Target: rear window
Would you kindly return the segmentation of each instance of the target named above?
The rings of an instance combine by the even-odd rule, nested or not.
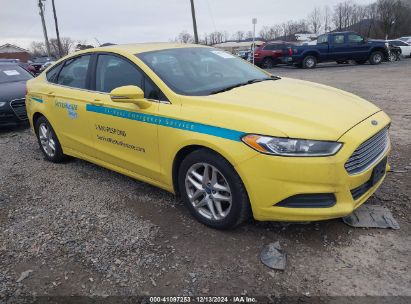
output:
[[[60,72],[58,76],[57,83],[63,85],[71,87],[85,89],[86,87],[86,83],[89,63],[91,55],[83,55],[83,56],[72,58],[65,61],[64,65]]]
[[[57,79],[58,72],[59,72],[62,65],[62,62],[51,69],[46,73],[46,77],[49,82],[56,83]]]
[[[8,65],[4,64],[6,65],[0,65],[0,83],[16,82],[21,81],[26,81],[32,78],[32,75],[22,68],[20,66],[12,64]]]

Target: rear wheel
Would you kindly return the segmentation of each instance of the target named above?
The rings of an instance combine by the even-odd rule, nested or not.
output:
[[[305,57],[302,63],[302,67],[306,69],[310,69],[315,68],[315,67],[317,63],[317,58],[314,56],[310,55]]]
[[[42,151],[46,159],[52,162],[57,163],[61,162],[67,159],[67,156],[63,154],[61,146],[54,130],[48,120],[43,116],[38,118],[35,124],[35,129],[39,144]]]
[[[373,51],[375,52],[371,53],[369,60],[370,64],[375,65],[380,64],[383,60],[383,53],[380,51]]]
[[[240,178],[233,168],[224,158],[217,154],[206,149],[200,149],[189,154],[183,161],[179,169],[178,179],[179,189],[183,200],[193,216],[202,223],[213,228],[222,229],[228,229],[237,226],[249,217],[251,213],[248,197],[244,186]]]
[[[273,68],[275,64],[274,60],[272,58],[268,57],[264,59],[262,63],[262,68],[267,69]]]

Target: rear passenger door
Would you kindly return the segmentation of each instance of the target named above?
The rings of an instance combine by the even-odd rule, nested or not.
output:
[[[46,76],[50,84],[45,88],[44,99],[51,114],[48,118],[55,130],[63,147],[68,148],[82,154],[93,155],[93,141],[91,137],[90,127],[86,112],[86,106],[93,94],[88,90],[89,82],[88,74],[92,56],[88,54],[67,59],[64,63],[49,71]]]
[[[347,58],[347,51],[346,38],[344,34],[333,34],[330,38],[329,44],[330,42],[329,58],[333,60],[346,60]]]
[[[158,179],[160,171],[158,141],[158,109],[161,92],[157,88],[135,64],[127,59],[118,55],[107,53],[97,55],[93,83],[95,91],[91,104],[87,108],[88,114],[92,122],[92,132],[96,150],[96,157],[108,163],[152,179]],[[143,110],[133,103],[112,102],[109,94],[114,88],[133,84],[145,90],[145,98],[151,100],[151,105]]]
[[[364,60],[368,59],[368,55],[369,47],[362,36],[359,35],[354,33],[349,33],[347,36],[347,52],[348,52],[347,56],[350,57],[347,59],[360,60]]]

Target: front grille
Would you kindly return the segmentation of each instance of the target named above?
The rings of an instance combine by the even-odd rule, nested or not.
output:
[[[386,151],[389,145],[388,128],[384,128],[376,134],[361,144],[354,152],[345,164],[346,171],[350,174],[356,174],[362,172],[366,170],[380,158]]]
[[[28,119],[26,109],[25,100],[24,98],[22,99],[16,99],[11,101],[10,104],[10,105],[18,118],[21,120],[26,120]]]

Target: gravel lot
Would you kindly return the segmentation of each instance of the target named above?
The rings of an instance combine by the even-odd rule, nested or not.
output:
[[[314,70],[302,70],[289,67],[277,67],[271,71],[277,75],[314,81],[337,87],[359,95],[375,103],[388,113],[393,120],[391,131],[393,150],[391,160],[392,169],[382,187],[368,202],[389,207],[401,226],[401,230],[354,229],[337,220],[305,224],[266,223],[250,222],[233,231],[218,231],[207,228],[192,219],[183,205],[170,194],[148,185],[80,160],[74,160],[58,165],[46,162],[43,158],[33,134],[27,129],[0,129],[0,299],[8,298],[12,300],[24,295],[264,295],[411,295],[411,223],[410,219],[411,175],[411,59],[374,66],[337,65],[332,64],[322,65]],[[289,256],[285,272],[271,270],[260,263],[259,254],[263,245],[278,240]],[[21,280],[20,275],[29,269],[28,277]]]

